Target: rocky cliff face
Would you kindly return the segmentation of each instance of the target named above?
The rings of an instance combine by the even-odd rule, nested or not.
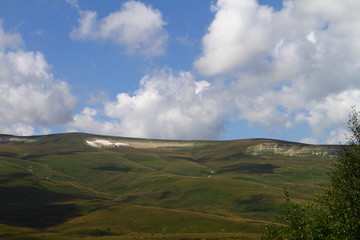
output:
[[[260,144],[254,145],[247,148],[246,154],[253,155],[273,155],[294,156],[335,156],[342,146],[336,145],[313,145],[293,143],[262,143]]]

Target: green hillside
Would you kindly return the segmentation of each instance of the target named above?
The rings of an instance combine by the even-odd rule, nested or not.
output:
[[[307,201],[313,192],[319,189],[321,184],[327,181],[327,173],[335,153],[341,146],[330,146],[310,145],[267,139],[254,139],[230,141],[166,141],[102,136],[79,133],[69,133],[42,136],[18,137],[7,135],[0,135],[0,239],[91,239],[95,237],[102,239],[258,239],[267,223],[280,213],[284,202],[283,191],[285,187],[295,201]]]

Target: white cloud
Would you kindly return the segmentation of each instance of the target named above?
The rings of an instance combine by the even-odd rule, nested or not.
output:
[[[217,138],[222,130],[224,115],[230,111],[226,96],[221,94],[222,85],[218,83],[211,84],[205,81],[196,81],[190,72],[181,72],[175,74],[169,70],[163,70],[157,71],[142,78],[140,88],[132,95],[124,93],[118,93],[116,101],[109,101],[104,104],[103,112],[86,109],[80,114],[75,116],[74,121],[69,127],[84,131],[89,131],[107,134],[117,134],[126,136],[169,139],[212,139]],[[102,117],[105,117],[111,120],[98,120]]]
[[[314,137],[318,139],[324,140],[320,138],[322,138],[324,134],[323,130],[327,128],[331,128],[334,126],[342,126],[338,129],[332,130],[331,129],[330,136],[334,137],[334,133],[339,132],[342,127],[348,120],[348,115],[354,103],[358,103],[360,99],[360,89],[344,91],[340,93],[335,95],[331,95],[327,97],[320,102],[314,101],[311,106],[309,106],[308,111],[297,115],[296,118],[297,121],[306,121],[313,130]],[[330,138],[325,141],[332,141]],[[340,138],[336,137],[336,141]]]
[[[317,40],[315,34],[315,32],[313,31],[309,33],[306,38],[308,41],[314,44],[316,44]]]
[[[76,0],[66,0],[67,4],[68,3],[74,8],[78,10],[80,10],[80,8],[78,4],[78,1]]]
[[[0,123],[0,132],[3,134],[10,134],[20,136],[30,136],[35,134],[35,130],[33,126],[21,123],[16,123],[8,125],[4,125]]]
[[[0,20],[0,51],[10,48],[12,49],[16,49],[20,47],[23,43],[23,41],[21,37],[18,33],[5,33],[4,29],[3,28],[3,23],[1,19]]]
[[[269,43],[270,35],[270,28],[272,17],[272,13],[271,9],[265,6],[259,6],[255,0],[218,0],[216,7],[217,11],[215,17],[208,30],[208,34],[203,37],[203,54],[195,63],[195,65],[203,75],[212,75],[228,71],[240,66],[246,67],[255,61],[261,56],[265,54],[271,43]]]
[[[18,33],[6,33],[0,26],[0,131],[24,135],[36,133],[38,129],[46,129],[53,124],[65,124],[70,131],[79,130],[114,135],[156,138],[191,139],[215,139],[222,133],[224,119],[237,113],[239,118],[247,120],[250,125],[257,124],[286,131],[299,124],[308,126],[313,132],[301,141],[316,143],[336,143],[342,141],[350,107],[360,102],[360,14],[360,2],[356,0],[292,0],[284,1],[284,8],[276,11],[267,6],[260,6],[256,0],[219,0],[213,8],[215,16],[202,42],[202,53],[194,63],[194,67],[201,75],[223,79],[226,84],[219,80],[211,81],[200,80],[189,72],[174,72],[170,70],[159,70],[146,75],[141,81],[139,89],[132,94],[119,93],[116,99],[104,101],[105,95],[100,95],[91,99],[93,103],[104,102],[101,108],[86,107],[80,114],[72,115],[75,99],[71,94],[68,85],[54,78],[42,53],[21,50],[23,41]],[[125,2],[120,9],[102,18],[94,11],[82,11],[76,0],[67,0],[80,14],[78,25],[71,33],[71,37],[78,40],[111,41],[123,47],[128,54],[155,56],[164,52],[168,36],[161,13],[150,6],[134,1]]]
[[[80,40],[100,40],[104,41],[108,40],[116,43],[124,47],[128,54],[137,54],[145,56],[154,56],[161,55],[165,50],[168,35],[164,27],[166,23],[163,21],[161,13],[158,10],[137,1],[128,1],[123,4],[121,10],[111,13],[102,19],[97,20],[97,13],[93,11],[85,11],[79,10],[80,14],[80,18],[78,20],[79,26],[73,29],[70,35],[72,38]],[[79,9],[77,2],[70,1],[72,5]]]
[[[327,138],[326,144],[348,144],[349,139],[347,139],[347,136],[351,136],[351,134],[348,129],[342,128],[341,127],[330,131],[329,134],[329,136]]]
[[[115,120],[109,121],[100,118],[103,114],[96,109],[88,107],[85,107],[81,113],[75,114],[72,121],[67,124],[69,132],[80,131],[103,134],[112,135],[123,135],[119,125],[119,122]]]
[[[26,52],[19,49],[12,51],[4,49],[0,49],[0,129],[2,132],[23,135],[30,135],[35,133],[34,126],[45,127],[54,124],[64,124],[72,119],[72,110],[75,104],[75,98],[70,92],[69,86],[64,82],[56,81],[50,72],[50,68],[43,55],[39,52]],[[0,42],[4,43],[13,37],[17,43],[23,43],[19,34],[6,34],[0,26]]]
[[[91,131],[107,134],[115,134],[138,137],[189,139],[211,139],[219,137],[224,124],[223,119],[238,113],[239,118],[247,120],[250,125],[257,124],[286,131],[299,124],[306,124],[312,131],[311,135],[301,140],[310,143],[337,143],[342,140],[350,107],[360,102],[360,48],[358,42],[360,38],[360,2],[352,0],[340,1],[333,0],[327,1],[296,0],[284,2],[284,8],[278,11],[266,6],[261,6],[254,0],[220,0],[212,8],[215,13],[215,17],[203,39],[203,52],[194,63],[195,69],[202,74],[211,77],[221,75],[221,80],[230,77],[231,81],[224,84],[219,81],[212,82],[196,80],[194,76],[188,72],[159,71],[145,76],[141,81],[140,87],[133,95],[118,93],[116,101],[107,101],[101,110],[87,109],[77,115],[69,126],[76,130]],[[106,35],[114,29],[100,30],[106,19],[118,19],[118,12],[98,21],[94,12],[83,12],[80,31],[88,38],[99,39],[100,34]]]
[[[277,12],[266,6],[260,6],[256,0],[218,0],[216,6],[212,8],[215,12],[215,17],[208,29],[208,33],[203,38],[203,52],[194,63],[195,68],[202,74],[208,76],[216,76],[221,74],[235,78],[229,91],[239,112],[241,118],[248,120],[250,124],[256,123],[273,128],[291,127],[296,124],[305,123],[311,127],[313,133],[307,140],[322,142],[331,142],[344,126],[351,106],[360,102],[360,47],[359,43],[360,35],[360,2],[356,0],[336,1],[338,0],[320,1],[304,0],[284,1],[284,8]]]
[[[92,11],[79,11],[80,15],[80,17],[78,20],[79,26],[76,28],[74,28],[70,35],[73,39],[84,40],[88,39],[93,40],[95,40],[100,37],[97,32],[97,13]]]

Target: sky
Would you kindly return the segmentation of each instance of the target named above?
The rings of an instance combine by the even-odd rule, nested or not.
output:
[[[308,143],[337,144],[346,142],[347,122],[352,107],[360,104],[360,1],[356,0],[185,0],[143,0],[139,1],[109,0],[104,1],[86,0],[0,0],[0,133],[26,136],[65,132],[84,132],[108,135],[162,139],[219,140],[254,138],[269,138]]]

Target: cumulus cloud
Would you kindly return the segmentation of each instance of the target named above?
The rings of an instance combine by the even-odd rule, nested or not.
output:
[[[343,91],[335,95],[330,95],[322,100],[321,102],[313,102],[313,105],[309,107],[309,111],[297,115],[296,120],[300,121],[304,121],[308,123],[313,130],[315,138],[322,135],[324,129],[339,125],[347,122],[350,108],[354,103],[358,103],[360,99],[360,89],[351,89],[353,90]],[[334,133],[338,130],[330,130],[332,131],[331,135],[334,136]]]
[[[169,139],[217,139],[222,132],[225,119],[236,114],[238,118],[247,120],[251,126],[257,124],[271,128],[279,128],[287,131],[297,125],[307,125],[313,132],[301,141],[313,143],[334,143],[343,142],[346,131],[346,122],[350,108],[360,102],[360,14],[360,2],[356,0],[319,0],[315,2],[310,0],[294,0],[284,1],[284,7],[276,11],[270,7],[261,5],[255,0],[219,0],[213,7],[214,18],[202,40],[202,53],[194,62],[194,69],[203,76],[218,80],[201,80],[196,74],[185,71],[176,72],[168,69],[151,72],[142,78],[138,90],[131,94],[120,92],[115,99],[104,101],[105,95],[100,95],[90,100],[95,104],[103,100],[103,105],[97,108],[87,107],[73,117],[72,110],[76,101],[66,83],[55,79],[42,53],[23,50],[24,42],[19,34],[5,31],[0,23],[0,132],[22,135],[31,135],[42,129],[47,133],[48,127],[55,124],[66,125],[69,131],[85,131],[104,134]],[[164,28],[165,24],[160,11],[136,1],[127,1],[120,9],[100,19],[95,11],[82,10],[76,0],[67,0],[80,14],[77,25],[71,33],[71,37],[78,40],[111,41],[123,47],[128,54],[154,56],[163,54],[168,36]]]
[[[39,52],[23,51],[16,45],[17,50],[8,50],[15,47],[14,43],[21,44],[22,40],[19,34],[6,34],[0,25],[0,43],[3,43],[0,53],[0,132],[22,135],[30,135],[36,132],[35,127],[45,127],[54,124],[64,124],[72,119],[72,110],[75,104],[76,99],[70,92],[69,86],[64,82],[56,80],[50,72],[50,68],[42,53]],[[13,41],[8,40],[13,39]]]
[[[277,11],[267,6],[260,6],[256,0],[218,0],[214,8],[215,16],[202,43],[203,52],[194,63],[195,68],[203,75],[208,76],[229,75],[236,79],[231,85],[231,94],[234,98],[234,102],[240,113],[240,117],[247,120],[251,123],[258,123],[272,128],[278,126],[291,128],[294,124],[306,123],[311,127],[313,134],[310,138],[314,141],[326,142],[342,129],[352,105],[356,105],[360,100],[360,47],[358,43],[360,39],[360,2],[356,0],[348,0],[340,1],[332,0],[326,1],[296,0],[284,1],[284,8]]]
[[[137,54],[145,56],[154,56],[161,55],[165,49],[168,35],[164,27],[166,23],[162,18],[160,11],[137,1],[129,1],[124,3],[119,11],[112,12],[107,16],[99,20],[96,11],[80,10],[76,1],[69,1],[75,8],[79,9],[80,17],[78,20],[78,26],[69,34],[73,39],[82,40],[90,40],[111,41],[124,47],[128,54]]]
[[[257,124],[273,129],[282,129],[287,132],[296,125],[307,125],[312,131],[312,135],[300,140],[311,143],[337,143],[344,140],[343,136],[346,131],[346,122],[350,108],[360,102],[360,48],[358,43],[360,38],[360,2],[356,0],[338,1],[334,0],[322,1],[301,0],[285,1],[283,9],[275,10],[267,6],[260,6],[256,0],[218,0],[216,5],[212,6],[215,16],[202,42],[202,54],[194,61],[194,67],[201,75],[214,78],[220,76],[220,79],[230,79],[224,84],[219,80],[213,82],[200,80],[189,72],[174,73],[170,70],[162,70],[147,75],[141,80],[139,89],[132,94],[118,93],[116,100],[106,101],[101,109],[85,108],[83,112],[76,115],[69,128],[77,130],[92,131],[107,134],[116,134],[136,137],[198,139],[211,139],[219,137],[224,123],[224,118],[238,114],[238,118],[247,120],[250,125]],[[123,5],[123,9],[99,21],[95,12],[88,11],[82,12],[78,28],[73,31],[74,37],[98,40],[110,32],[117,27],[107,27],[107,31],[101,29],[112,19],[116,19],[126,10]],[[130,2],[134,4],[145,6],[136,2]]]
[[[78,131],[82,131],[102,134],[113,135],[122,135],[123,133],[121,130],[118,120],[104,120],[102,111],[100,111],[94,108],[89,107],[85,107],[80,114],[74,114],[73,121],[67,124],[68,130],[70,132]]]
[[[95,132],[106,134],[116,134],[135,137],[142,137],[168,139],[213,139],[218,137],[222,130],[223,126],[223,116],[230,111],[226,96],[221,94],[226,91],[220,91],[224,86],[220,83],[210,83],[206,81],[196,81],[191,73],[187,72],[174,73],[170,70],[160,70],[147,75],[141,79],[140,88],[131,95],[124,93],[118,93],[116,101],[109,101],[105,103],[101,112],[94,109],[85,108],[82,113],[75,116],[74,122],[69,125],[70,129],[73,128],[81,130],[91,130]],[[106,117],[108,120],[101,120],[100,117]]]
[[[255,0],[244,0],[240,1],[234,0],[219,0],[215,8],[216,12],[215,17],[203,39],[203,55],[194,63],[203,75],[212,75],[228,71],[238,66],[244,67],[254,61],[266,52],[270,44],[268,40],[270,37],[270,28],[272,17],[271,9],[265,6],[259,6]]]

